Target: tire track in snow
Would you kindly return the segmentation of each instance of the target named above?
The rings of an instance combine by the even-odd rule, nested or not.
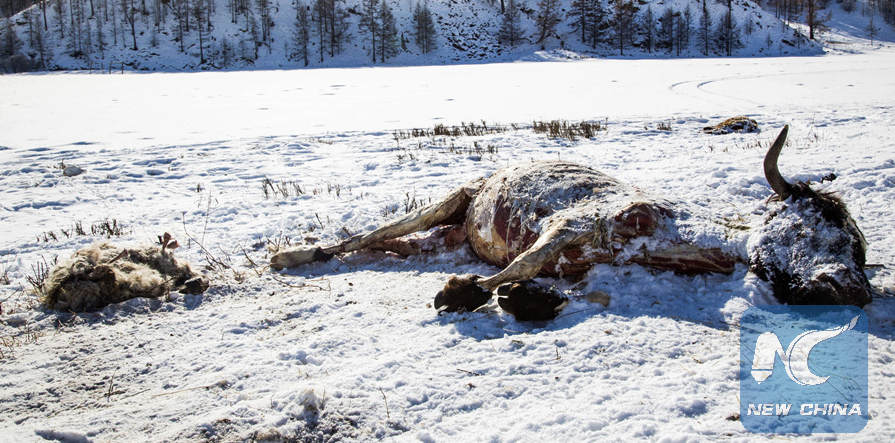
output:
[[[714,92],[706,88],[708,85],[721,84],[727,82],[776,78],[816,75],[845,74],[854,75],[859,70],[851,69],[831,69],[801,72],[737,75],[706,79],[682,81],[671,84],[667,89],[676,94],[706,102],[718,106],[731,107],[730,100],[752,105],[761,108],[766,107],[769,103],[763,103],[736,95]],[[883,69],[876,68],[860,70],[866,72],[879,71],[887,71]],[[720,100],[712,100],[715,96]],[[688,85],[695,85],[695,89],[691,87]],[[734,88],[727,88],[724,90],[731,90]]]

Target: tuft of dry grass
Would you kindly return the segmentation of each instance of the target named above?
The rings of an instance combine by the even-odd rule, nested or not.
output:
[[[265,199],[270,199],[280,197],[284,199],[293,196],[305,195],[305,191],[301,187],[300,183],[294,180],[288,181],[286,180],[276,183],[268,177],[264,177],[262,181],[262,193]]]
[[[531,129],[536,133],[541,134],[545,134],[550,138],[564,138],[575,142],[579,137],[584,138],[594,138],[599,132],[608,130],[607,125],[598,121],[591,122],[585,121],[578,123],[572,123],[565,120],[555,120],[547,122],[534,122]]]
[[[413,138],[446,136],[455,138],[464,136],[469,137],[496,134],[519,129],[514,125],[506,126],[493,123],[489,126],[486,121],[482,120],[478,123],[467,123],[463,122],[459,125],[447,126],[443,124],[437,124],[431,129],[413,129],[405,131],[394,131],[393,135],[396,141]]]
[[[36,329],[32,329],[30,325],[26,323],[25,325],[18,327],[19,333],[0,336],[0,360],[13,357],[15,353],[15,348],[32,343],[36,343],[45,333]]]
[[[50,269],[58,263],[58,256],[54,256],[52,260],[48,262],[46,258],[42,256],[40,261],[31,265],[32,273],[26,276],[26,279],[31,286],[34,294],[41,294],[43,291],[44,285],[49,274]]]
[[[54,231],[49,231],[37,236],[37,241],[40,242],[58,241],[63,237],[67,239],[78,236],[86,236],[91,235],[96,236],[100,236],[107,239],[114,237],[119,237],[132,234],[132,230],[119,223],[116,219],[103,219],[103,220],[92,224],[90,227],[90,234],[84,227],[82,221],[76,221],[71,228],[65,229],[60,229],[58,234]]]

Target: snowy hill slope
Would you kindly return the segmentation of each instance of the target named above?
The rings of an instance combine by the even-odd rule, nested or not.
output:
[[[134,16],[133,32],[124,20],[117,2],[96,2],[96,12],[91,14],[85,0],[62,0],[72,2],[60,17],[53,9],[36,6],[15,16],[11,22],[21,45],[19,52],[31,58],[30,65],[54,69],[107,69],[111,66],[133,70],[187,71],[201,69],[275,69],[304,67],[303,63],[293,56],[296,9],[294,1],[284,0],[269,2],[269,38],[258,34],[259,13],[255,2],[242,2],[249,6],[241,12],[230,12],[234,1],[211,0],[215,11],[209,14],[201,31],[189,17],[178,21],[171,6],[178,2],[149,1],[145,14],[141,9]],[[517,46],[500,45],[497,36],[503,16],[500,11],[500,2],[483,0],[434,0],[427,3],[435,23],[436,45],[433,51],[424,54],[414,42],[413,20],[416,3],[411,0],[388,0],[406,48],[385,62],[390,65],[421,65],[592,56],[615,56],[620,54],[610,23],[613,3],[602,0],[606,15],[599,46],[584,43],[572,26],[572,0],[560,0],[558,14],[562,21],[552,35],[538,44],[536,33],[537,4],[533,1],[519,3],[522,38]],[[818,54],[820,46],[797,35],[792,28],[748,0],[733,1],[732,19],[738,27],[739,43],[731,55],[748,56]],[[676,17],[682,18],[689,7],[691,14],[687,21],[690,34],[682,49],[672,52],[659,43],[657,48],[646,48],[645,29],[637,30],[626,56],[666,57],[670,55],[703,56],[706,48],[697,39],[703,2],[696,0],[656,0],[634,3],[638,23],[644,19],[647,9],[651,9],[654,26],[659,27],[665,10],[673,10]],[[310,42],[310,67],[338,67],[373,65],[369,39],[359,27],[361,0],[338,2],[347,14],[349,40],[335,57],[325,53],[321,62],[319,53],[320,45],[312,32]],[[705,3],[710,19],[710,33],[714,35],[719,22],[727,13],[726,4],[710,1]],[[713,56],[723,53],[712,42],[706,55]]]

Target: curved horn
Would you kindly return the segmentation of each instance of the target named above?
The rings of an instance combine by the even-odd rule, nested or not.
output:
[[[764,160],[764,170],[765,176],[769,184],[774,191],[779,196],[781,200],[785,200],[792,194],[792,187],[784,178],[779,171],[777,164],[778,158],[786,139],[788,131],[788,125],[785,125],[775,141],[768,151]]]

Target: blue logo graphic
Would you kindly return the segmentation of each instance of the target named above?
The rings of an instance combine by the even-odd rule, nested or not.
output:
[[[869,417],[868,404],[867,336],[868,326],[867,317],[862,309],[852,306],[756,306],[747,310],[740,320],[740,417],[745,428],[752,432],[765,433],[854,433],[863,429]]]

